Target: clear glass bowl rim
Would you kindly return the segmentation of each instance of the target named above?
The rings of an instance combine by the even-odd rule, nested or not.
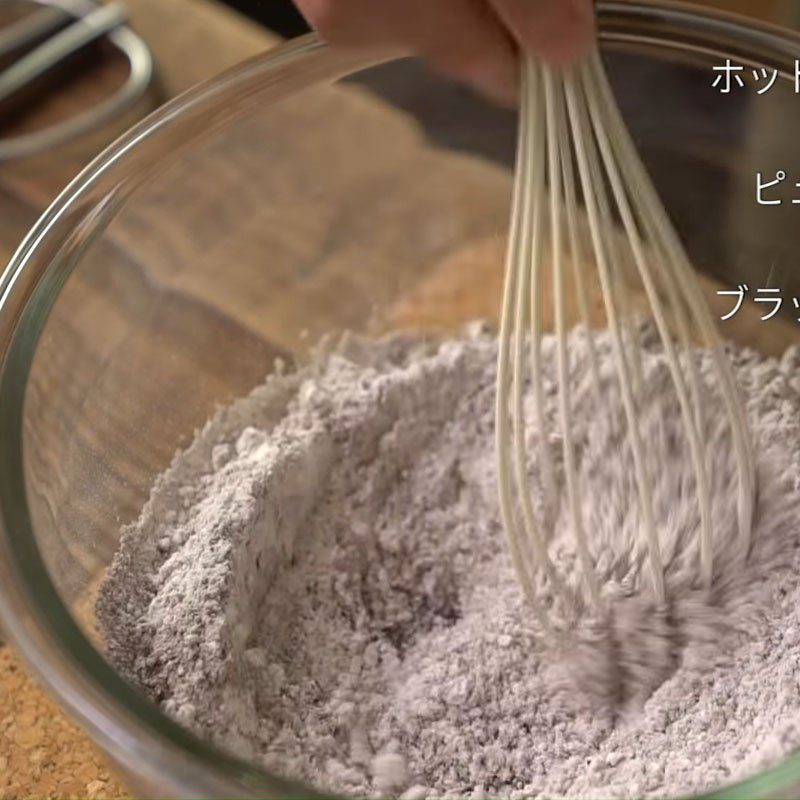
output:
[[[60,599],[37,548],[28,509],[23,471],[22,424],[26,380],[41,332],[60,289],[79,258],[120,209],[126,199],[162,162],[146,163],[134,179],[124,172],[147,145],[180,132],[180,146],[169,150],[172,156],[190,147],[201,134],[188,135],[192,118],[208,121],[203,135],[280,98],[290,75],[292,92],[319,83],[330,82],[385,61],[385,57],[352,54],[329,48],[311,35],[289,42],[240,65],[163,106],[108,147],[56,199],[27,236],[0,277],[0,461],[0,623],[37,676],[119,764],[145,784],[168,796],[322,797],[312,789],[286,781],[230,755],[190,734],[124,681],[92,647]],[[598,2],[601,40],[619,47],[643,45],[681,53],[737,59],[746,65],[778,67],[784,80],[794,80],[794,60],[800,52],[800,34],[724,12],[698,9],[680,2]],[[746,781],[707,796],[731,798],[773,795],[800,783],[800,754]]]

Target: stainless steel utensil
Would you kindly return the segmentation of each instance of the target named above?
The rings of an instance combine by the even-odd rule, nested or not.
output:
[[[147,45],[126,23],[126,9],[120,1],[101,6],[89,0],[25,0],[38,8],[0,31],[0,116],[24,95],[36,91],[41,82],[92,44],[105,38],[122,54],[129,64],[129,73],[126,81],[113,95],[84,112],[42,130],[0,140],[0,162],[34,155],[102,126],[137,102],[151,83],[154,70],[153,60]],[[0,7],[11,4],[0,0]]]

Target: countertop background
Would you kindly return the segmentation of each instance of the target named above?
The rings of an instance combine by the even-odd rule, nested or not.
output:
[[[0,645],[0,796],[6,798],[39,797],[126,797],[125,789],[88,740],[28,676],[10,647]],[[159,67],[160,82],[148,100],[151,107],[242,60],[276,44],[277,36],[255,20],[273,22],[286,11],[283,0],[227,0],[227,4],[249,14],[251,20],[215,0],[127,0],[132,24],[149,43]],[[7,261],[23,236],[56,193],[108,142],[135,120],[131,114],[112,128],[40,158],[0,168],[0,265]],[[800,25],[800,0],[698,0],[697,2],[789,25]],[[70,103],[79,104],[105,84],[112,85],[119,77],[112,63],[42,107],[40,118],[61,114]],[[280,26],[285,34],[298,32],[302,26],[297,16],[288,16]],[[376,85],[374,90],[390,97],[397,87]],[[453,125],[452,120],[441,114],[431,125]],[[411,113],[425,113],[411,106]],[[145,106],[136,112],[140,115],[148,110]]]
[[[6,263],[25,234],[55,195],[94,155],[151,108],[231,66],[276,44],[277,38],[260,25],[212,0],[126,0],[132,26],[144,37],[153,52],[159,71],[159,83],[145,104],[112,127],[42,157],[0,167],[0,266]],[[28,675],[12,648],[0,645],[0,798],[70,798],[127,797],[126,792],[92,744]],[[72,83],[68,90],[51,99],[37,113],[38,121],[60,117],[69,106],[82,107],[87,98],[118,82],[120,69],[111,63]]]

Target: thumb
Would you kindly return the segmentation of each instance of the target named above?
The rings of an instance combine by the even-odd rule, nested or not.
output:
[[[489,0],[523,52],[534,53],[557,66],[564,66],[572,63],[587,53],[594,39],[595,29],[594,7],[592,0]]]

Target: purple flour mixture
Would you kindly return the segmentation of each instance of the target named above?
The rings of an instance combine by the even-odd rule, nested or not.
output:
[[[755,774],[800,747],[800,348],[793,348],[779,361],[732,349],[735,376],[743,389],[759,456],[760,499],[748,565],[739,562],[735,545],[736,486],[732,446],[710,391],[707,438],[712,459],[716,566],[711,592],[696,589],[697,540],[693,486],[679,407],[665,397],[666,361],[646,329],[642,333],[644,378],[641,411],[655,483],[656,517],[665,542],[669,607],[657,625],[647,601],[641,548],[635,544],[638,516],[628,450],[619,444],[623,413],[608,375],[609,408],[599,409],[590,390],[585,332],[571,334],[573,416],[587,526],[606,591],[615,598],[611,638],[584,636],[559,652],[544,646],[507,560],[495,489],[494,409],[497,339],[474,326],[464,338],[435,345],[396,337],[375,344],[350,339],[295,374],[279,375],[218,414],[158,480],[139,519],[127,528],[98,600],[98,613],[111,662],[179,721],[233,753],[322,788],[356,796],[449,797],[661,797],[702,791]],[[549,551],[561,571],[570,573],[574,559],[563,509],[555,521]],[[553,388],[553,341],[545,341],[546,382]],[[701,351],[697,357],[704,373],[710,360]]]

